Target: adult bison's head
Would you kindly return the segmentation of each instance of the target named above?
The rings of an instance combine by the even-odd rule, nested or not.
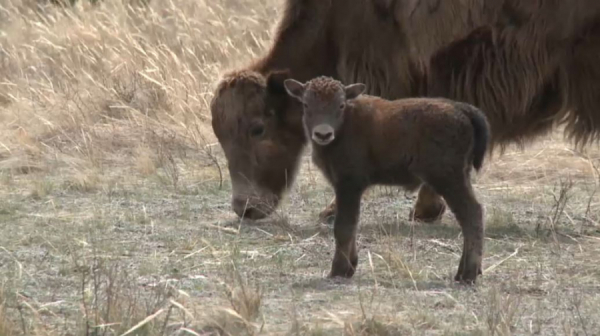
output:
[[[306,142],[301,121],[302,111],[300,105],[288,96],[282,82],[289,77],[287,71],[273,72],[265,76],[253,71],[246,70],[230,73],[224,76],[218,86],[211,102],[212,126],[216,136],[225,153],[233,188],[232,201],[233,210],[238,216],[253,219],[259,219],[268,216],[277,206],[284,193],[291,184],[296,173],[301,152]]]

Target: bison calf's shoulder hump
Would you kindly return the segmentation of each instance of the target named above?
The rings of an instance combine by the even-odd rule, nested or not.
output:
[[[455,279],[462,282],[473,283],[481,272],[484,227],[482,208],[475,196],[470,180],[471,168],[481,169],[490,138],[490,128],[485,115],[474,106],[441,98],[415,98],[390,101],[377,97],[362,95],[367,86],[359,83],[348,85],[327,77],[318,77],[304,84],[291,79],[285,81],[286,92],[303,104],[303,127],[313,146],[313,160],[334,188],[337,201],[337,207],[334,225],[336,248],[330,276],[353,276],[358,260],[355,238],[362,193],[371,185],[398,185],[413,190],[419,187],[428,188],[442,196],[456,217],[462,229],[465,242],[462,256]]]

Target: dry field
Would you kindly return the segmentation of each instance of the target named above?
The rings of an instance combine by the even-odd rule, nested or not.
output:
[[[93,8],[86,1],[67,11],[32,0],[0,0],[0,295],[0,336],[13,335],[527,335],[600,335],[600,151],[597,143],[582,153],[563,141],[560,129],[523,150],[511,148],[502,156],[495,156],[474,179],[478,197],[485,206],[487,228],[483,278],[471,289],[452,283],[461,250],[460,229],[450,213],[438,224],[416,224],[405,221],[414,197],[394,188],[373,188],[363,201],[359,240],[359,269],[351,281],[326,280],[333,248],[331,227],[317,222],[317,215],[330,199],[332,191],[306,156],[296,185],[275,215],[259,222],[240,222],[230,210],[230,184],[224,159],[210,127],[209,100],[218,73],[260,55],[268,45],[275,16],[279,15],[282,0],[155,0],[148,8],[133,0],[108,0]]]

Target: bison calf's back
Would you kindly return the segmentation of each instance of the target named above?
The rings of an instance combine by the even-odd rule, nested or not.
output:
[[[334,230],[336,245],[330,276],[352,277],[358,261],[356,245],[356,233],[362,194],[371,185],[397,185],[413,190],[419,187],[428,188],[441,195],[455,215],[462,229],[464,240],[463,252],[455,279],[462,282],[473,283],[481,272],[484,227],[482,208],[475,196],[470,180],[471,167],[481,168],[490,137],[488,121],[481,111],[470,105],[445,99],[427,98],[418,98],[390,101],[376,97],[360,95],[366,88],[364,84],[343,85],[339,82],[327,77],[318,77],[304,84],[293,80],[287,80],[285,86],[289,94],[302,102],[304,106],[303,123],[305,131],[313,146],[313,160],[334,188],[337,202]],[[327,140],[320,134],[326,129],[328,133]]]

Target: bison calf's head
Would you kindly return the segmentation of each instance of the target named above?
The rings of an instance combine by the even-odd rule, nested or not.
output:
[[[287,72],[274,72],[265,76],[253,71],[246,70],[231,73],[224,76],[218,86],[211,102],[212,126],[226,157],[232,185],[232,208],[238,216],[251,219],[259,219],[268,216],[277,206],[283,194],[291,184],[296,172],[301,151],[306,142],[302,127],[300,106],[288,96],[282,82],[288,77]]]
[[[321,146],[325,146],[335,141],[336,135],[343,123],[347,102],[357,97],[364,92],[366,88],[365,84],[359,83],[345,86],[340,82],[329,77],[318,77],[304,84],[292,79],[288,79],[284,81],[285,88],[289,95],[300,101],[304,106],[303,121],[304,127],[308,137],[316,144]]]

